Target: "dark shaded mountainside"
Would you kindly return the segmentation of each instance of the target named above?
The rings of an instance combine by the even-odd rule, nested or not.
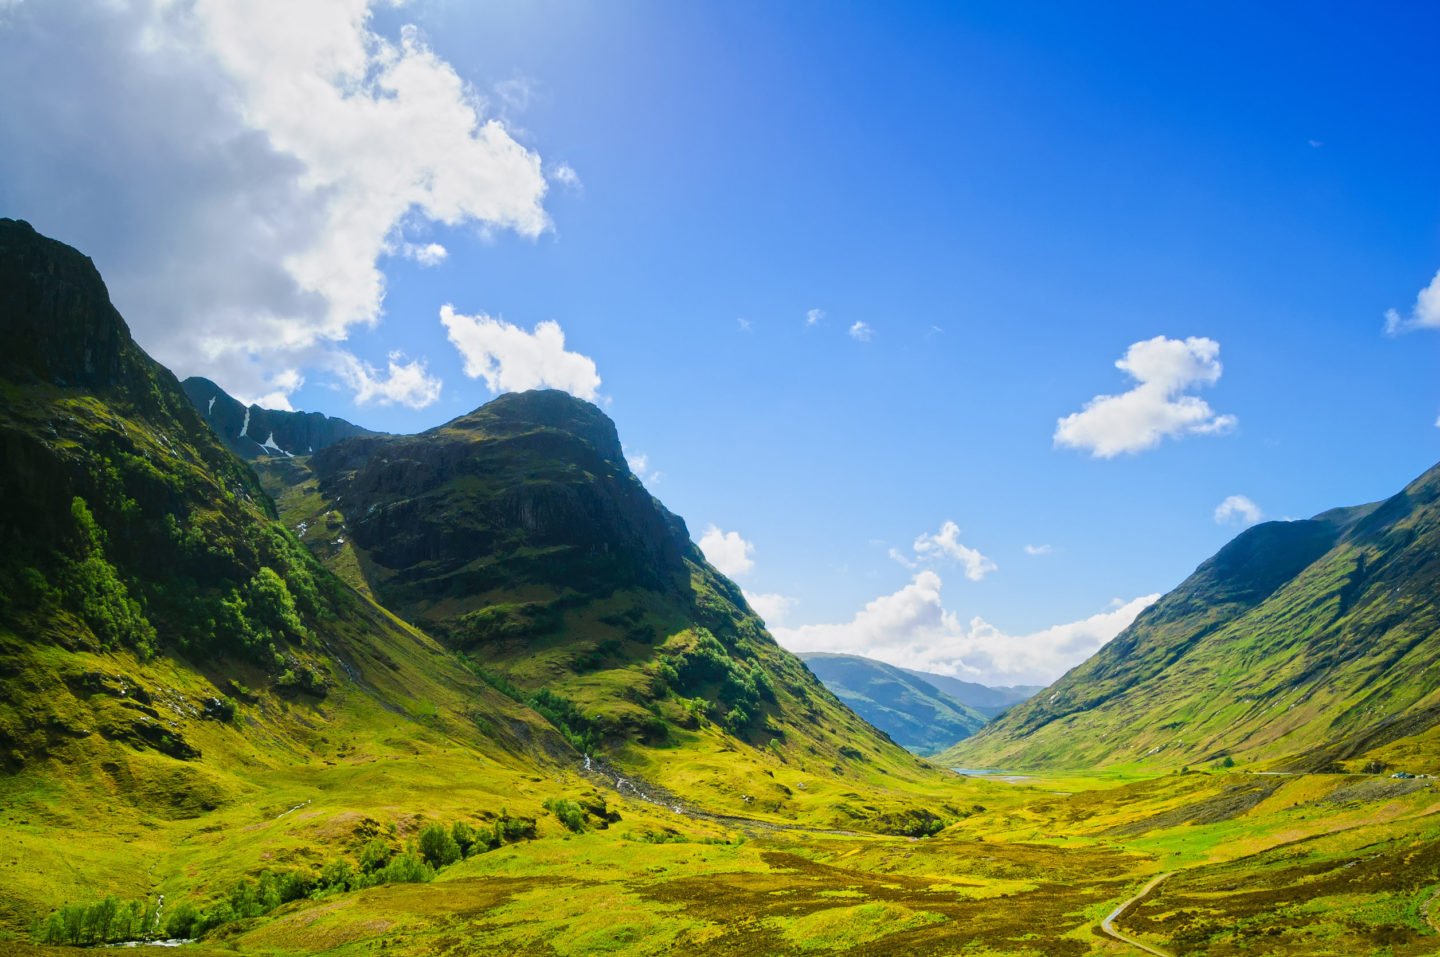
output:
[[[1273,762],[1278,769],[1359,769],[1364,766],[1440,772],[1440,470],[1437,465],[1383,503],[1328,511],[1310,520],[1261,524],[1243,532],[1090,659],[941,758],[972,767],[1182,766],[1218,761]]]
[[[190,377],[181,382],[184,392],[226,447],[237,456],[249,460],[272,456],[292,456],[311,454],[344,438],[378,434],[345,420],[321,414],[265,409],[253,404],[247,406],[231,396],[210,380],[202,377]]]
[[[919,754],[933,754],[978,731],[989,720],[986,715],[940,690],[921,673],[899,668],[859,656],[823,653],[801,653],[800,657],[818,678],[848,706],[901,745]]]

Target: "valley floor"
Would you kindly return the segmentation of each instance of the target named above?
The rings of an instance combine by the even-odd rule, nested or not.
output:
[[[553,818],[541,820],[537,839],[508,844],[445,867],[431,883],[396,884],[296,901],[260,917],[228,924],[177,951],[194,955],[387,954],[888,954],[1043,955],[1122,954],[1436,954],[1440,943],[1430,909],[1440,885],[1440,798],[1428,780],[1344,775],[1265,775],[1239,772],[1138,775],[1034,775],[1008,782],[955,776],[953,800],[971,813],[935,837],[914,839],[787,825],[784,820],[684,813],[610,789],[605,796],[621,817],[603,830],[570,833]],[[236,845],[276,860],[292,860],[314,834],[336,835],[366,820],[403,824],[414,812],[394,793],[395,806],[358,811],[342,791],[310,790],[309,802],[286,812],[290,798],[171,824],[151,836],[113,834],[106,845],[72,849],[82,870],[88,855],[130,855],[118,882],[170,888],[203,880]],[[65,868],[68,854],[37,841],[45,823],[11,803],[4,814],[6,886],[30,867]],[[65,950],[31,945],[12,918],[6,952],[41,954]],[[431,794],[431,814],[443,818],[476,793]],[[583,788],[597,782],[577,772],[531,786]]]

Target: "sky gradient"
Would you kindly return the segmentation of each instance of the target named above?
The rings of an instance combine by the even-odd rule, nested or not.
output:
[[[141,344],[181,375],[205,373],[238,395],[341,416],[372,428],[417,432],[470,410],[502,390],[552,385],[595,400],[613,417],[641,477],[754,599],[782,642],[798,649],[848,650],[998,684],[1046,682],[1083,657],[1246,525],[1389,496],[1440,456],[1440,127],[1433,52],[1440,14],[1417,5],[1090,4],[598,3],[321,3],[234,19],[221,3],[11,2],[0,7],[0,215],[18,216],[93,256]]]

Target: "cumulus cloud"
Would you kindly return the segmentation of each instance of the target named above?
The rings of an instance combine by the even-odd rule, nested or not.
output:
[[[754,611],[766,624],[769,629],[782,625],[787,614],[797,603],[796,599],[775,593],[758,594],[744,591],[744,597]]]
[[[595,364],[588,356],[565,350],[565,336],[559,324],[552,320],[539,322],[531,333],[505,321],[482,313],[471,316],[459,314],[448,304],[441,308],[440,315],[450,340],[461,354],[465,373],[470,378],[483,378],[492,392],[520,391],[539,388],[561,389],[583,399],[595,400],[601,383]]]
[[[866,342],[870,341],[873,335],[873,330],[868,324],[862,321],[857,321],[849,327],[848,335],[857,341]]]
[[[820,309],[816,308],[807,311],[805,321],[806,327],[812,327],[818,325],[825,315],[824,311]]]
[[[1038,556],[1048,554],[1053,550],[1051,545],[1047,544],[1035,545],[1026,544],[1023,549],[1027,555]]]
[[[1217,524],[1240,524],[1248,526],[1259,522],[1263,516],[1262,510],[1250,499],[1243,495],[1230,495],[1214,509],[1214,519]]]
[[[429,405],[439,398],[442,383],[439,379],[430,375],[423,360],[404,361],[404,355],[393,351],[388,358],[388,371],[379,373],[372,365],[344,352],[337,352],[334,357],[334,369],[341,380],[354,391],[355,403],[363,405],[373,401],[381,405],[401,404],[416,409]]]
[[[873,599],[847,623],[771,628],[780,644],[795,652],[822,651],[862,655],[897,666],[950,675],[988,685],[1047,684],[1094,653],[1133,621],[1135,617],[1160,595],[1147,595],[1124,603],[1117,599],[1109,608],[1080,621],[1062,624],[1025,636],[1010,635],[976,616],[967,623],[943,607],[941,576],[931,569],[917,572],[910,583],[894,593]]]
[[[207,374],[233,392],[255,395],[279,391],[306,366],[330,367],[332,353],[354,328],[379,321],[385,289],[381,258],[407,248],[405,234],[440,224],[537,236],[549,228],[540,158],[485,112],[483,102],[411,26],[383,36],[371,18],[369,0],[135,1],[73,0],[9,6],[0,32],[0,204],[93,256],[142,346],[181,374]],[[416,244],[417,260],[437,260],[436,244]]]
[[[1190,434],[1222,434],[1236,427],[1235,416],[1216,414],[1205,401],[1186,392],[1194,387],[1212,385],[1220,378],[1219,343],[1207,338],[1192,337],[1182,340],[1160,336],[1133,344],[1115,365],[1136,380],[1137,385],[1121,395],[1098,395],[1085,404],[1083,410],[1059,419],[1053,436],[1055,445],[1087,450],[1096,458],[1110,458],[1123,453],[1135,453],[1158,446],[1165,437],[1177,438]]]
[[[961,531],[954,521],[945,521],[938,533],[918,535],[913,544],[913,556],[908,555],[896,548],[889,548],[889,558],[913,570],[928,562],[955,561],[962,565],[967,578],[978,581],[996,568],[995,563],[977,550],[969,547],[958,541]]]
[[[734,577],[746,574],[754,568],[754,560],[750,557],[754,551],[754,545],[741,537],[738,532],[724,532],[712,523],[706,529],[698,543],[707,561],[725,576]]]
[[[1408,318],[1403,316],[1395,309],[1388,309],[1385,315],[1385,332],[1392,336],[1422,328],[1440,329],[1440,270],[1426,287],[1421,290]]]

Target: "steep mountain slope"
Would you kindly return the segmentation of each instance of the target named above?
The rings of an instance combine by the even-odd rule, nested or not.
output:
[[[912,672],[858,656],[822,653],[801,653],[800,657],[817,677],[843,702],[898,743],[919,754],[932,754],[974,733],[986,723],[986,716],[953,698]]]
[[[408,794],[386,786],[407,774],[377,764],[424,753],[430,768],[455,770],[449,786],[479,813],[506,805],[539,813],[539,800],[515,800],[516,783],[579,758],[540,715],[478,680],[435,642],[348,588],[320,565],[279,523],[253,472],[221,447],[171,375],[136,346],[89,259],[19,222],[0,219],[0,495],[0,838],[26,866],[8,869],[0,899],[0,935],[62,900],[97,899],[112,888],[136,896],[201,892],[209,882],[260,868],[265,860],[334,854],[355,835],[335,814],[387,818],[422,810],[433,800],[422,787]],[[321,818],[262,826],[287,807],[338,790],[347,796]],[[212,848],[232,833],[224,855],[202,871],[175,853],[199,833]],[[239,836],[252,825],[262,829],[264,842]]]
[[[306,455],[327,447],[344,438],[378,434],[345,420],[321,414],[264,409],[257,405],[244,405],[207,378],[190,376],[181,383],[184,392],[227,448],[237,456],[249,460],[264,457]]]
[[[993,719],[1005,710],[1043,690],[1043,686],[1018,685],[993,687],[965,681],[951,676],[906,669],[901,670],[926,682],[989,719]]]
[[[1264,523],[1242,533],[1093,657],[941,758],[976,767],[1064,767],[1129,764],[1169,767],[1217,760],[1250,761],[1285,759],[1284,768],[1358,767],[1373,761],[1411,771],[1440,771],[1440,546],[1440,470],[1438,465],[1383,503],[1329,511],[1306,521]]]
[[[770,782],[764,763],[781,760],[790,770],[885,787],[900,781],[935,781],[935,773],[856,716],[769,636],[736,587],[708,565],[680,519],[653,498],[628,468],[614,424],[596,406],[555,390],[502,395],[469,414],[419,435],[352,438],[309,457],[256,463],[286,522],[327,563],[406,619],[435,635],[493,683],[541,706],[582,750],[596,750],[657,785],[737,811],[821,813],[827,821],[858,824],[887,815],[846,800],[827,805],[814,787]]]

